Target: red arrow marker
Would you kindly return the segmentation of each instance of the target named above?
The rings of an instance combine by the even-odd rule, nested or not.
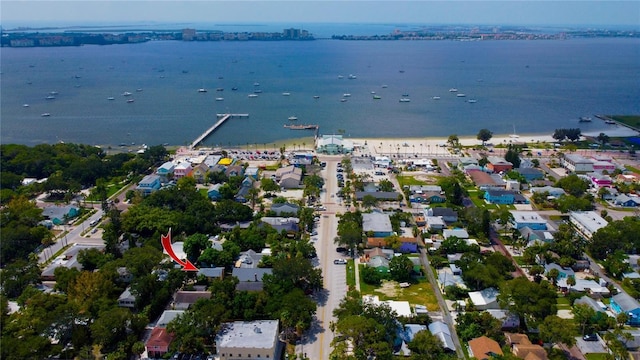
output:
[[[171,258],[183,267],[182,271],[199,271],[189,260],[183,261],[176,255],[172,247],[171,238],[171,229],[169,229],[168,235],[161,235],[161,242],[164,249]]]

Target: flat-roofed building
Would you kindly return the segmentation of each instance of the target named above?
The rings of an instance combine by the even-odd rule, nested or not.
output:
[[[572,172],[590,172],[594,171],[593,162],[580,155],[576,154],[565,154],[562,161],[562,166],[568,170]]]
[[[381,213],[377,212],[367,213],[362,214],[363,218],[363,231],[367,233],[371,232],[373,236],[371,237],[378,237],[383,238],[392,235],[393,231],[390,219],[388,214]]]
[[[607,221],[594,211],[575,211],[570,213],[570,221],[580,233],[588,239],[591,239],[592,235],[597,231],[602,228],[609,224]]]
[[[516,229],[520,229],[524,227],[528,227],[534,230],[546,230],[548,225],[546,220],[545,220],[537,213],[533,211],[510,211],[513,217],[513,224]]]
[[[220,360],[241,360],[258,358],[265,359],[280,359],[281,344],[278,338],[279,330],[279,324],[278,320],[258,320],[256,321],[238,321],[223,324],[216,338],[216,342],[218,354]]]

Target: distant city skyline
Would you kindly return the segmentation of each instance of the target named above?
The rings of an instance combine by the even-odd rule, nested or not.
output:
[[[150,0],[128,1],[120,0],[104,1],[88,0],[80,1],[36,0],[8,1],[2,0],[0,20],[3,27],[26,26],[64,26],[84,24],[159,23],[251,23],[255,24],[278,23],[297,25],[308,23],[390,23],[445,24],[510,25],[574,26],[629,26],[640,27],[640,1],[486,1],[478,0],[456,1],[370,1],[358,0],[342,1],[314,0],[277,1],[271,0],[243,1],[222,1],[212,0],[190,1],[168,1]]]

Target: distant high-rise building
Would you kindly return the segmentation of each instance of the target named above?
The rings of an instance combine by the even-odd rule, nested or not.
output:
[[[187,28],[182,30],[182,39],[185,41],[193,41],[195,38],[196,34],[196,30],[195,29],[191,29]]]

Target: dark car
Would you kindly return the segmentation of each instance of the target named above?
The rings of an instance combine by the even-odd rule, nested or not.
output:
[[[346,253],[347,251],[348,250],[344,247],[337,247],[336,250],[337,252],[342,253]]]
[[[586,334],[588,335],[584,335],[583,338],[584,341],[598,341],[598,337],[597,334]]]

